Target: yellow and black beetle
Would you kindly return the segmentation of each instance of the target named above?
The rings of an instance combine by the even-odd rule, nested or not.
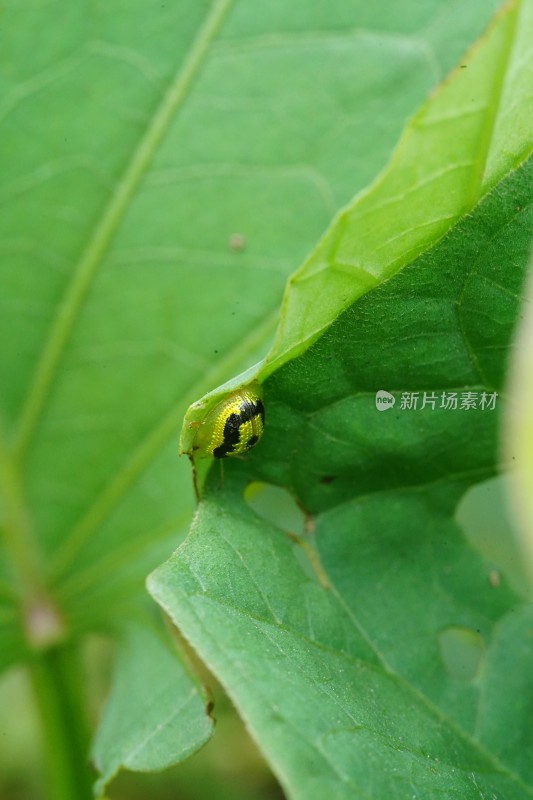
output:
[[[237,457],[247,452],[258,442],[263,433],[265,416],[261,386],[257,381],[228,394],[201,417],[199,416],[202,400],[190,407],[196,418],[191,421],[185,421],[180,442],[180,453],[188,456],[191,462],[193,474],[193,484],[197,500],[200,500],[195,462],[196,458],[210,458],[222,459],[226,457]]]
[[[265,418],[261,387],[258,383],[234,391],[215,405],[206,415],[204,419],[196,423],[198,427],[193,439],[189,455],[196,457],[207,457],[222,458],[242,455],[254,446],[263,434]]]

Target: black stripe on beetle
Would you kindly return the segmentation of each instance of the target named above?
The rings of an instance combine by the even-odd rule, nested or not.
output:
[[[238,452],[242,449],[248,449],[254,446],[257,442],[262,431],[265,415],[263,401],[258,397],[255,401],[251,401],[245,398],[240,405],[240,409],[238,414],[234,413],[230,414],[226,420],[223,432],[223,443],[213,450],[213,456],[216,458],[223,458],[237,451]],[[255,416],[261,419],[259,434],[255,433],[245,443],[241,443],[241,428],[244,423],[253,422]]]

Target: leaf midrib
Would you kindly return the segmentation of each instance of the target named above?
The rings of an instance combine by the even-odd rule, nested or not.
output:
[[[205,59],[211,43],[221,26],[233,0],[214,0],[210,10],[192,45],[134,151],[79,260],[75,266],[71,280],[57,309],[47,338],[41,352],[16,428],[13,450],[16,460],[19,464],[24,458],[30,446],[49,396],[62,357],[92,283],[117,230],[155,154],[178,110],[183,103]]]

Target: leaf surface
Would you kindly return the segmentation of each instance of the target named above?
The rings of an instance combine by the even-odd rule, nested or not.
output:
[[[176,435],[188,403],[265,352],[286,277],[304,257],[339,206],[372,177],[386,158],[406,117],[488,19],[481,1],[457,13],[456,3],[429,2],[422,10],[407,0],[384,25],[379,13],[336,0],[324,15],[322,7],[197,0],[153,8],[137,0],[126,9],[99,6],[93,15],[79,5],[62,12],[61,37],[48,7],[6,4],[5,23],[10,35],[1,105],[3,198],[6,210],[0,221],[2,283],[0,329],[5,514],[12,541],[28,540],[28,553],[9,546],[8,562],[19,562],[32,582],[51,585],[59,606],[67,611],[71,630],[81,631],[107,620],[110,605],[137,598],[146,572],[168,553],[188,524],[193,505],[188,464],[176,464]],[[8,661],[22,657],[24,648],[12,599],[20,580],[7,565],[2,593],[4,654]],[[38,29],[39,49],[28,46]]]
[[[93,757],[100,774],[96,789],[98,795],[122,767],[135,771],[160,770],[186,757],[199,748],[212,734],[212,722],[205,709],[206,699],[177,660],[174,652],[158,631],[145,622],[142,626],[138,624],[128,626],[124,632],[117,660],[113,691],[108,701],[93,749]],[[150,695],[146,694],[146,683],[151,687]]]
[[[533,777],[528,756],[532,745],[529,721],[533,691],[532,606],[509,589],[506,579],[491,581],[493,565],[471,549],[454,514],[466,489],[495,474],[499,420],[506,361],[533,234],[532,161],[502,183],[438,245],[349,309],[307,353],[278,370],[264,385],[268,424],[263,441],[246,463],[227,465],[222,486],[214,469],[191,534],[172,558],[152,575],[149,587],[226,688],[292,798],[348,798],[533,797]],[[242,498],[247,485],[254,480],[286,487],[307,516],[305,531],[287,531],[259,517]],[[395,406],[379,412],[374,398],[381,388],[396,396]],[[404,404],[411,396],[418,399],[417,408]],[[446,407],[447,399],[456,396],[459,405]],[[483,401],[493,395],[494,409]]]
[[[184,534],[193,506],[188,464],[176,465],[177,433],[185,409],[193,399],[263,355],[273,331],[276,311],[286,278],[303,259],[338,209],[373,178],[386,160],[406,118],[484,25],[491,9],[480,0],[470,3],[401,1],[384,21],[381,10],[339,0],[323,5],[192,0],[157,6],[134,0],[126,5],[21,4],[7,1],[3,16],[7,37],[1,74],[0,119],[3,212],[0,218],[0,353],[1,417],[0,468],[2,550],[0,554],[0,667],[28,658],[28,648],[64,633],[74,639],[91,630],[123,625],[137,610],[146,573],[166,557]],[[147,733],[132,709],[133,728],[116,735],[115,749],[101,762],[108,776],[125,759],[129,740]],[[205,715],[198,705],[196,745],[205,737]],[[153,686],[141,680],[137,703],[148,703]],[[165,721],[167,709],[162,702],[154,707],[153,726]],[[161,766],[160,753],[153,753],[142,766]],[[128,683],[125,669],[119,672],[118,697]]]
[[[504,149],[497,130],[510,102],[519,121],[528,118],[520,79],[511,100],[517,26],[515,14],[531,15],[531,3],[509,7],[472,55],[473,114],[464,111],[464,83],[460,72],[414,117],[385,175],[343,213],[289,286],[280,336],[258,375],[269,375],[264,384],[267,425],[263,441],[244,463],[230,462],[222,478],[212,469],[192,532],[173,557],[150,577],[149,589],[226,687],[291,798],[514,797],[532,797],[530,712],[533,693],[532,605],[512,588],[496,564],[472,549],[456,513],[466,490],[495,475],[508,356],[533,237],[533,161],[524,161],[533,143],[525,126],[517,151],[506,150],[504,173],[491,172],[491,148]],[[256,482],[285,488],[307,517],[302,531],[257,515],[245,500]],[[386,258],[376,260],[373,281],[354,294],[361,272],[381,235]],[[448,185],[441,178],[464,170],[467,177]],[[457,137],[443,131],[452,119],[458,123]],[[409,201],[413,173],[418,181]],[[379,406],[381,395],[395,402]]]

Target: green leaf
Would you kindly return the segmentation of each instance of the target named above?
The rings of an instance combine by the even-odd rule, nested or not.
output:
[[[167,556],[183,536],[194,505],[188,464],[176,462],[177,433],[184,411],[193,399],[263,356],[274,329],[277,308],[287,275],[302,261],[337,210],[372,179],[385,162],[405,120],[483,26],[491,10],[483,0],[457,6],[455,0],[401,0],[384,19],[381,8],[339,0],[326,4],[190,0],[155,5],[136,0],[120,5],[18,3],[8,0],[2,13],[7,36],[1,77],[0,120],[3,213],[0,217],[0,374],[1,396],[0,469],[0,668],[21,660],[31,665],[33,650],[78,640],[88,631],[122,627],[137,610],[147,572]],[[200,708],[196,744],[204,740],[205,716]],[[117,737],[112,771],[125,751]]]
[[[121,767],[135,771],[159,770],[185,758],[200,747],[211,735],[213,724],[205,709],[207,702],[184,669],[180,667],[172,650],[162,638],[160,632],[138,624],[130,627],[125,631],[117,661],[114,688],[108,701],[93,749],[94,762],[101,776],[95,788],[99,796]]]
[[[316,250],[288,284],[275,343],[260,374],[267,375],[311,344],[337,316],[363,294],[398,271],[450,230],[461,216],[471,210],[487,190],[526,158],[532,147],[531,129],[533,116],[527,92],[533,75],[533,4],[511,3],[495,21],[484,38],[462,61],[460,68],[415,115],[406,129],[390,163],[371,188],[340,214]]]
[[[340,212],[316,249],[288,282],[275,341],[264,362],[248,374],[239,377],[207,395],[189,409],[182,431],[181,452],[190,450],[191,428],[225,392],[250,379],[263,380],[275,370],[310,346],[338,316],[358,298],[401,269],[453,227],[497,181],[523,161],[531,153],[533,116],[527,93],[533,71],[533,4],[525,2],[509,4],[496,18],[480,44],[472,47],[453,77],[448,79],[414,116],[405,130],[390,162],[371,187]]]
[[[150,577],[149,589],[223,683],[291,798],[354,797],[532,797],[530,703],[533,687],[532,605],[516,594],[492,563],[470,548],[455,512],[467,489],[494,475],[498,458],[498,430],[507,359],[533,236],[533,160],[518,168],[533,145],[526,127],[500,159],[499,121],[514,113],[517,124],[527,118],[521,81],[513,95],[514,58],[531,63],[531,46],[517,56],[514,13],[530,16],[533,4],[522,4],[503,14],[473,57],[467,95],[460,71],[415,117],[384,176],[339,219],[289,287],[280,337],[264,367],[267,426],[262,443],[246,462],[228,464],[222,481],[212,469],[190,536],[173,557]],[[307,518],[301,532],[258,515],[245,501],[250,483],[259,481],[286,487]],[[375,268],[374,283],[349,296],[379,236],[385,237],[385,257]],[[454,185],[441,183],[457,166],[467,171]],[[441,120],[458,122],[457,136],[443,135]],[[393,393],[394,406],[378,406],[379,392]],[[475,98],[473,115],[464,111],[466,97]],[[484,193],[486,198],[465,218],[458,220]],[[505,162],[505,170],[497,176],[490,164]],[[338,317],[346,302],[360,300]],[[287,343],[280,347],[287,318]],[[301,275],[304,289],[292,290]],[[409,203],[414,173],[418,180]],[[339,263],[342,286],[335,278]]]
[[[485,796],[532,797],[530,699],[533,695],[533,607],[516,596],[503,579],[499,585],[489,580],[492,567],[470,548],[453,513],[467,488],[492,475],[496,469],[498,425],[505,366],[533,232],[533,159],[499,186],[438,245],[344,313],[311,349],[276,372],[264,385],[268,422],[263,441],[247,462],[228,464],[222,486],[214,470],[189,537],[172,558],[150,577],[150,590],[223,683],[291,798],[405,798],[409,796],[477,798]],[[285,485],[307,517],[305,531],[287,532],[257,516],[242,497],[250,480]],[[478,409],[442,409],[442,393],[475,392]],[[383,412],[376,410],[376,391],[393,391],[397,405]],[[419,409],[402,408],[401,392],[419,394]],[[494,410],[480,405],[482,393],[498,393]],[[296,552],[311,555],[306,570]]]
[[[3,569],[1,628],[7,663],[24,657],[24,637],[15,603],[21,581],[51,591],[75,634],[107,622],[110,606],[136,600],[146,573],[170,551],[185,529],[194,505],[187,463],[176,464],[176,435],[189,402],[265,353],[286,277],[308,252],[336,210],[372,178],[387,157],[405,119],[485,22],[489,11],[481,0],[457,11],[455,3],[404,1],[383,25],[382,13],[339,0],[324,8],[187,0],[155,8],[136,0],[125,11],[110,5],[93,14],[75,4],[62,14],[61,36],[48,8],[7,3],[4,20],[10,34],[1,110],[3,195],[7,208],[0,221],[3,290],[0,296],[0,353],[6,477],[3,488],[10,565]],[[32,48],[34,30],[39,30],[39,48]]]

